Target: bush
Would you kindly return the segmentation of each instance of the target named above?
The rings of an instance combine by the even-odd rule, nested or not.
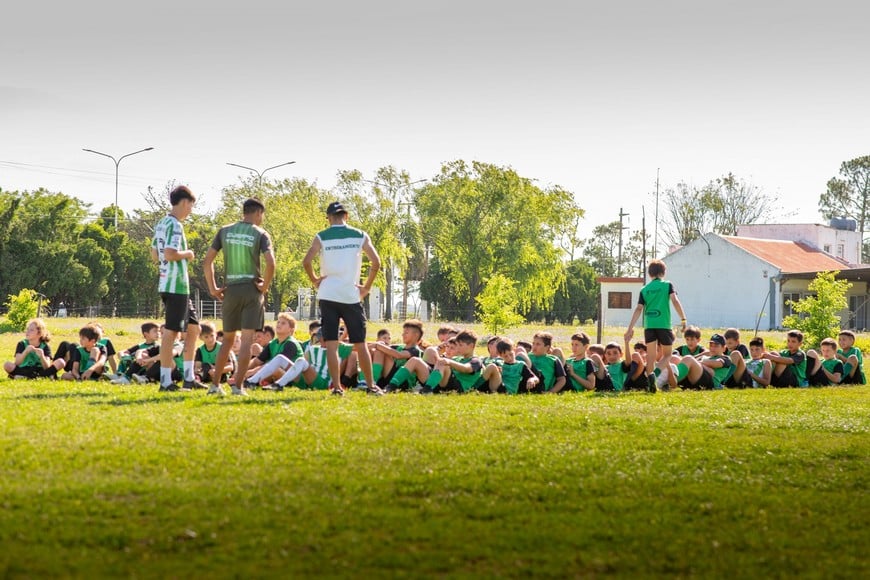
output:
[[[39,300],[39,295],[35,290],[29,289],[23,289],[16,295],[9,295],[6,303],[7,311],[6,317],[10,327],[16,331],[24,331],[28,321],[36,317],[37,315]]]
[[[847,307],[846,291],[853,285],[848,281],[836,279],[837,271],[820,272],[808,287],[810,292],[815,293],[798,301],[789,301],[795,314],[787,316],[783,319],[783,327],[801,330],[805,336],[804,348],[816,348],[825,337],[836,337],[840,329],[840,321],[839,312]]]

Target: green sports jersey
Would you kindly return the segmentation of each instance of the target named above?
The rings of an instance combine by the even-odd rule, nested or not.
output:
[[[519,391],[519,387],[524,381],[531,377],[531,373],[525,363],[518,361],[511,363],[502,362],[501,368],[502,382],[508,394],[517,394]]]
[[[764,359],[750,359],[745,361],[747,371],[757,376],[761,376],[763,371],[764,365]],[[759,388],[763,386],[753,379],[752,382],[752,386],[755,388]]]
[[[728,356],[722,355],[708,357],[706,360],[717,360],[722,362],[722,366],[718,368],[710,368],[713,372],[713,382],[714,388],[722,388],[722,384],[734,373],[734,367],[732,361]]]
[[[96,362],[96,360],[91,359],[91,352],[80,345],[76,347],[76,349],[73,360],[79,362],[78,371],[80,374],[90,369]],[[105,347],[97,343],[95,347],[99,350],[101,354],[105,354]]]
[[[590,374],[594,373],[594,368],[591,360],[587,358],[574,359],[573,357],[566,360],[566,367],[570,367],[574,372],[576,374],[586,379]],[[567,373],[567,377],[570,382],[571,388],[576,391],[584,391],[585,387],[578,382],[570,373]]]
[[[529,357],[532,363],[534,369],[538,370],[541,374],[543,378],[543,385],[545,390],[551,389],[554,385],[557,377],[564,376],[564,369],[561,365],[561,361],[556,356],[548,354],[542,355],[537,355],[529,353]]]
[[[281,342],[277,337],[269,342],[267,346],[270,361],[281,353],[293,362],[304,355],[301,343],[291,335]],[[295,354],[291,355],[294,351],[295,346]]]
[[[475,356],[467,357],[456,356],[451,359],[462,364],[470,364],[473,372],[467,373],[460,372],[455,369],[452,370],[452,375],[457,381],[461,387],[463,392],[467,392],[477,387],[482,379],[482,375],[483,367],[481,359]]]
[[[687,345],[682,345],[676,348],[674,352],[675,352],[681,356],[695,356],[700,355],[703,351],[704,353],[704,349],[699,343],[694,350],[690,349]]]
[[[844,377],[844,367],[842,362],[835,358],[831,359],[823,359],[821,364],[830,374],[840,373],[840,382]]]
[[[205,344],[200,345],[197,350],[196,356],[196,360],[205,364],[215,365],[218,353],[222,344],[221,342],[216,342],[212,350],[208,350]]]
[[[628,376],[628,373],[630,366],[625,365],[624,361],[620,361],[616,363],[606,365],[607,371],[611,379],[615,391],[623,391],[625,381]]]
[[[35,367],[42,368],[43,366],[42,362],[36,353],[30,352],[24,358],[18,367]],[[51,358],[51,352],[46,342],[41,342],[38,346],[39,350],[43,351],[46,357]],[[26,349],[29,344],[28,339],[23,339],[19,344],[16,350],[16,354],[20,354]]]
[[[158,292],[189,295],[190,290],[187,260],[167,261],[164,253],[166,248],[170,248],[180,252],[188,250],[185,234],[181,222],[172,215],[167,215],[156,225],[151,247],[157,250],[159,275]]]
[[[271,251],[271,241],[267,232],[254,224],[241,221],[220,229],[212,242],[211,248],[217,251],[223,250],[224,254],[225,276],[225,285],[231,285],[249,283],[260,277],[260,255]]]
[[[803,350],[799,349],[794,353],[792,353],[787,349],[780,350],[780,356],[790,358],[795,362],[791,365],[798,382],[798,386],[807,386],[806,367],[806,354]]]
[[[675,292],[671,283],[660,279],[653,279],[640,290],[639,303],[644,305],[644,327],[650,329],[671,329],[671,319],[670,296]]]
[[[330,379],[326,354],[326,347],[319,345],[310,345],[307,350],[306,354],[308,361],[319,377],[328,383]],[[341,360],[347,359],[353,351],[353,345],[340,342],[338,346],[338,353]]]

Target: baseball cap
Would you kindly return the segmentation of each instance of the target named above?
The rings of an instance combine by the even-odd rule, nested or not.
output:
[[[330,203],[326,211],[327,215],[333,215],[343,213],[347,213],[347,210],[344,208],[342,203],[338,201],[333,201],[335,202]]]
[[[720,345],[725,346],[726,342],[724,337],[720,334],[716,333],[711,336],[709,342],[712,343],[716,343]]]

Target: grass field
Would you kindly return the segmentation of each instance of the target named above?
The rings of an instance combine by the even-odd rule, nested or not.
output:
[[[536,576],[868,577],[870,387],[645,394],[537,396],[416,396],[407,394],[376,398],[355,392],[342,399],[292,389],[279,394],[256,390],[248,400],[207,398],[202,392],[158,394],[155,387],[0,380],[0,578],[51,577]],[[0,335],[0,349],[11,352],[16,336]],[[136,337],[124,333],[115,342],[121,348]]]

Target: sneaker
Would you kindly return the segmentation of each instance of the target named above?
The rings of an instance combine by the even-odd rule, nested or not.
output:
[[[284,390],[284,386],[279,384],[277,382],[275,383],[267,384],[260,387],[264,390],[276,392],[280,392]]]
[[[259,385],[246,379],[243,382],[242,388],[245,389],[255,390],[255,389],[259,388]]]
[[[172,383],[168,385],[160,385],[158,392],[177,392],[181,390],[181,389],[176,383]]]
[[[249,396],[248,392],[246,391],[244,387],[240,388],[233,386],[232,385],[231,390],[231,394],[237,396]]]
[[[195,379],[191,381],[185,380],[183,383],[183,388],[189,390],[198,389],[202,389],[204,390],[209,388],[209,386]]]
[[[144,384],[148,382],[148,378],[146,376],[137,374],[132,374],[131,376],[132,380],[139,384]]]
[[[417,391],[415,388],[415,392],[421,395],[431,395],[435,392],[433,390],[430,386],[423,384]]]
[[[207,395],[212,395],[225,396],[226,392],[220,384],[213,384],[208,388]]]
[[[108,375],[103,375],[105,379],[107,379],[114,384],[116,384],[113,382],[119,379],[124,375],[116,374],[106,374]]]
[[[385,391],[379,387],[375,386],[371,388],[366,387],[366,392],[368,395],[377,396],[383,396],[385,393]]]
[[[359,391],[365,390],[369,390],[366,382],[365,379],[360,379],[357,383],[355,387],[356,390],[361,390]]]
[[[647,389],[649,393],[656,393],[657,391],[656,382],[656,378],[654,374],[648,374],[647,377],[648,389]]]
[[[344,397],[344,389],[341,387],[337,387],[332,389],[331,394],[334,396]]]
[[[117,378],[110,380],[111,385],[112,384],[121,385],[127,385],[131,383],[130,379],[123,375],[118,375]]]
[[[392,384],[388,384],[383,390],[384,394],[389,394],[401,392],[401,390],[399,386]]]

